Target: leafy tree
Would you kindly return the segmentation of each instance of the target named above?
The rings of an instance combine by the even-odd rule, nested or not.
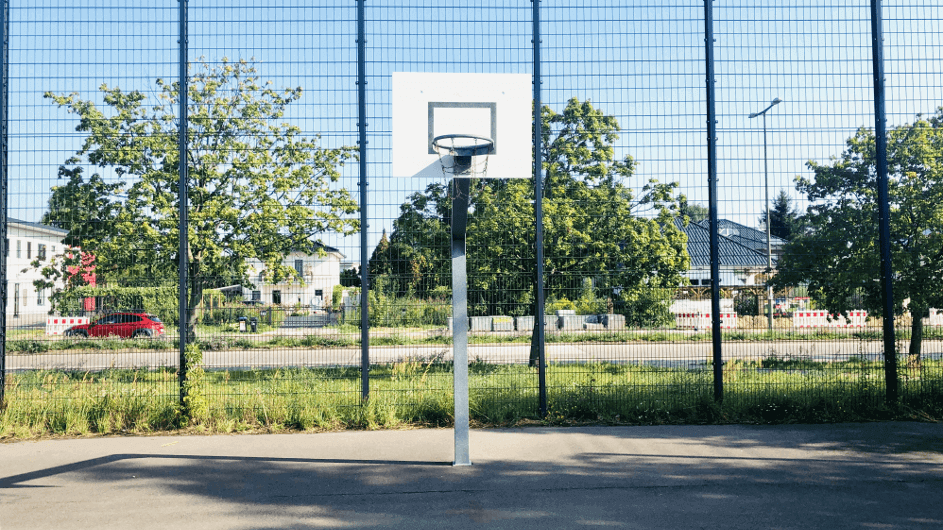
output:
[[[774,201],[769,213],[771,219],[770,228],[770,233],[774,236],[778,237],[787,241],[791,240],[802,233],[804,229],[804,222],[800,213],[792,207],[792,199],[784,190],[780,190]],[[764,209],[759,219],[760,224],[765,227],[767,220],[767,213]]]
[[[679,216],[687,216],[689,222],[696,223],[709,218],[709,208],[696,203],[689,203],[687,197],[681,194],[678,199]]]
[[[79,247],[90,252],[96,252],[99,242],[110,240],[115,232],[115,221],[122,205],[114,199],[121,193],[121,183],[106,183],[100,174],[94,174],[86,181],[83,177],[83,168],[76,166],[69,167],[65,165],[59,167],[59,179],[67,178],[68,182],[61,186],[54,186],[48,202],[48,210],[41,219],[41,223],[70,231],[64,240],[65,245]],[[77,164],[79,160],[72,158],[66,164]]]
[[[797,189],[808,197],[811,205],[802,219],[810,228],[787,244],[774,283],[778,286],[788,286],[808,282],[811,295],[833,312],[845,312],[858,303],[879,316],[882,312],[880,252],[875,140],[873,131],[862,128],[848,140],[844,153],[826,164],[808,162],[814,178],[797,178]],[[890,240],[894,278],[895,314],[909,311],[912,316],[910,356],[918,361],[921,353],[922,318],[930,307],[943,307],[943,291],[939,287],[943,281],[943,107],[931,117],[891,129],[888,133],[887,155],[889,176]]]
[[[191,282],[188,304],[191,323],[204,289],[222,286],[235,278],[247,284],[246,260],[254,257],[264,262],[269,281],[278,282],[297,273],[282,264],[283,255],[295,248],[316,251],[312,241],[325,232],[353,233],[359,225],[352,215],[358,208],[348,191],[335,185],[340,175],[337,169],[356,154],[354,147],[328,148],[319,146],[319,138],[305,138],[298,127],[283,121],[288,106],[302,97],[302,88],[274,90],[269,82],[262,82],[255,64],[242,60],[235,63],[223,59],[219,65],[191,65],[188,95],[188,273]],[[177,271],[179,227],[177,119],[179,84],[156,79],[157,100],[149,103],[144,92],[100,86],[106,111],[77,94],[59,95],[48,93],[44,96],[80,117],[76,130],[87,135],[76,155],[65,162],[67,167],[76,165],[83,159],[121,178],[126,195],[113,222],[114,234],[96,244],[100,261],[112,265],[150,262],[154,271]]]
[[[609,300],[635,324],[653,325],[666,317],[671,295],[689,264],[683,233],[676,229],[672,220],[678,215],[678,207],[672,196],[675,185],[646,182],[639,197],[626,183],[634,174],[636,162],[629,156],[616,160],[613,144],[618,138],[618,120],[593,107],[591,103],[571,99],[561,114],[543,107],[544,225],[546,286],[548,298],[576,298],[584,288],[584,278],[591,276],[595,296]],[[535,297],[533,181],[528,179],[502,180],[478,180],[471,188],[472,213],[468,224],[468,261],[470,313],[475,314],[533,314]],[[449,285],[449,202],[447,186],[436,183],[404,204],[393,228],[387,260],[400,259],[407,269],[397,272],[408,279],[413,262],[419,264],[419,276],[433,284]]]

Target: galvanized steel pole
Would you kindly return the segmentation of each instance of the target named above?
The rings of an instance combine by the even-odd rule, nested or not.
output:
[[[458,466],[471,465],[469,443],[469,393],[468,370],[468,335],[469,321],[467,305],[467,273],[466,240],[467,221],[470,195],[470,178],[453,178],[452,186],[451,241],[453,332],[453,391],[454,413],[454,456],[453,465]],[[466,173],[468,166],[461,167],[456,156],[455,174]]]
[[[368,262],[368,228],[367,191],[368,187],[367,172],[366,98],[365,61],[365,0],[357,0],[358,18],[358,36],[357,40],[358,50],[358,99],[359,161],[360,225],[361,289],[360,300],[361,322],[361,388],[362,400],[367,400],[369,396],[369,296],[370,280]]]
[[[545,311],[543,217],[542,198],[543,194],[542,169],[542,150],[541,73],[541,52],[540,15],[539,0],[533,0],[533,61],[534,65],[533,82],[534,144],[534,167],[535,189],[534,206],[535,220],[536,272],[536,311],[534,323],[536,327],[536,336],[538,356],[539,411],[541,417],[546,417],[548,412],[545,347],[545,328],[544,315]]]
[[[179,354],[179,368],[178,375],[180,403],[182,407],[186,396],[187,365],[186,360],[186,348],[189,332],[187,303],[188,287],[188,178],[187,143],[188,125],[188,51],[187,14],[188,0],[179,0],[179,87],[178,91],[179,105],[178,144],[178,188],[179,210],[179,245],[178,312]]]
[[[717,207],[717,173],[715,91],[714,69],[712,0],[705,0],[705,29],[707,120],[707,144],[709,195],[710,258],[711,280],[711,310],[714,392],[714,399],[719,402],[723,400],[723,368],[720,311],[720,291],[718,218]]]
[[[878,186],[879,220],[879,237],[881,265],[884,352],[885,370],[886,398],[888,402],[896,402],[898,398],[898,383],[894,320],[893,276],[892,258],[890,247],[890,214],[888,184],[887,149],[885,105],[885,86],[883,51],[882,10],[880,0],[871,0],[872,49],[875,113],[875,134],[876,166]],[[921,318],[920,314],[913,318]]]

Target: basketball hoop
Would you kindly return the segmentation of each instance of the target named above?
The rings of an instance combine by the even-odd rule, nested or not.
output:
[[[438,153],[443,172],[446,177],[466,178],[483,177],[487,175],[488,161],[488,155],[493,152],[494,142],[489,138],[466,134],[448,134],[435,137],[432,142],[433,149]]]

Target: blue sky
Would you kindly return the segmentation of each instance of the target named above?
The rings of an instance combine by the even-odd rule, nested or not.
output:
[[[763,209],[762,120],[746,118],[778,97],[785,101],[768,115],[771,197],[783,188],[795,197],[793,178],[806,173],[805,162],[840,154],[845,139],[861,126],[874,127],[868,1],[790,1],[762,2],[726,0],[714,3],[721,215],[752,226]],[[679,182],[680,190],[696,202],[707,202],[703,3],[699,1],[643,2],[554,2],[542,1],[543,102],[559,111],[571,97],[593,100],[595,106],[616,117],[624,130],[616,145],[619,155],[632,155],[639,163],[638,186],[649,178]],[[153,0],[11,0],[10,50],[10,216],[35,221],[41,217],[58,167],[79,145],[75,118],[41,98],[46,90],[97,99],[101,83],[153,93],[155,78],[176,78],[177,1]],[[530,1],[480,1],[367,1],[367,52],[371,244],[389,227],[406,195],[424,189],[429,182],[390,176],[390,74],[395,71],[532,73]],[[255,58],[261,62],[262,75],[280,87],[301,86],[306,93],[287,118],[329,146],[357,144],[356,2],[246,1],[190,1],[190,59]],[[937,0],[898,2],[884,1],[888,125],[906,123],[943,105],[943,8]],[[358,238],[328,238],[352,259],[360,259]],[[358,165],[346,166],[341,185],[357,191]]]

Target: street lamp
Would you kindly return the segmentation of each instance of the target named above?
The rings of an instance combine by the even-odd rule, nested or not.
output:
[[[767,256],[767,280],[768,302],[768,326],[769,330],[773,330],[773,305],[772,288],[769,283],[769,279],[772,271],[771,242],[771,237],[770,228],[771,222],[769,196],[768,167],[766,113],[776,105],[783,101],[779,98],[775,98],[770,105],[760,112],[750,114],[749,118],[754,118],[758,116],[763,116],[764,154],[765,194],[766,208],[766,224]]]

